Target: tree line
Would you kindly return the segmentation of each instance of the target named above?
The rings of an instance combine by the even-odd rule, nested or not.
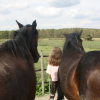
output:
[[[68,34],[73,32],[77,30],[78,31],[82,30],[80,29],[82,28],[65,28],[61,29],[38,29],[39,34],[39,38],[63,38],[64,37],[63,34]],[[84,28],[83,31],[82,35],[80,36],[83,38],[87,37],[86,36],[86,35],[90,35],[94,38],[100,38],[100,29],[88,29]],[[10,39],[14,30],[9,31],[7,30],[5,31],[0,31],[0,39]]]

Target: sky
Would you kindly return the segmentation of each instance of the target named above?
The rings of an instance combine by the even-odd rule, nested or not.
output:
[[[18,27],[15,20],[19,21],[20,23],[24,25],[28,24],[32,24],[32,23],[35,19],[37,23],[37,29],[54,29],[71,28],[87,28],[100,29],[100,0],[0,0],[0,30],[17,30],[18,28]]]

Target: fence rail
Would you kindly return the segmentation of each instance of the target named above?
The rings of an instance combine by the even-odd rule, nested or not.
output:
[[[37,70],[34,71],[36,72],[41,71],[41,69]],[[46,69],[43,70],[46,71]]]

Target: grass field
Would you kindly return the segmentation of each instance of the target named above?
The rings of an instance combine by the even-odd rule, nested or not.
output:
[[[51,51],[53,48],[54,47],[56,46],[61,48],[62,51],[63,47],[63,46],[65,42],[65,39],[60,39],[62,38],[58,39],[53,39],[49,38],[51,39],[48,38],[44,39],[39,39],[38,44],[38,50],[40,55],[41,53],[41,49],[43,53],[43,55],[49,55]],[[100,50],[100,38],[93,38],[93,41],[83,41],[83,46],[86,52],[96,50]],[[40,67],[41,65],[41,61],[40,60],[42,59],[39,59],[39,61],[36,65],[35,63],[35,68],[36,70],[42,68]],[[46,68],[48,63],[48,57],[44,58],[44,68]],[[0,45],[6,41],[8,40],[6,39],[0,39]]]
[[[50,39],[46,38],[48,39],[39,39],[38,46],[38,50],[41,55],[41,49],[43,53],[43,55],[49,55],[51,51],[53,48],[54,47],[56,46],[61,48],[62,51],[63,47],[63,46],[65,42],[65,39]],[[83,41],[83,46],[86,52],[96,50],[100,50],[100,38],[94,38],[93,41]],[[38,70],[36,69],[41,69],[41,59],[39,59],[38,63],[35,64],[35,69]],[[48,57],[45,57],[44,60],[44,68],[47,68],[48,61]],[[8,40],[6,39],[2,39],[0,40],[0,44],[1,44],[6,41]],[[41,75],[40,72],[36,72],[37,74],[36,73],[37,77],[39,77],[40,79]],[[45,81],[48,77],[48,76],[44,71]]]
[[[65,39],[43,39],[39,40],[38,50],[41,55],[41,49],[43,53],[43,55],[49,55],[51,51],[53,48],[53,47],[57,46],[61,48],[62,50],[63,48],[63,46],[65,42]],[[96,50],[100,50],[100,38],[96,39],[92,40],[94,41],[83,41],[83,46],[86,52]],[[35,64],[35,69],[41,69],[41,61],[40,60],[41,60],[40,58],[38,62],[39,63]],[[47,68],[48,61],[48,57],[44,58],[44,68]],[[48,78],[47,74],[44,72],[45,80]],[[35,75],[37,75],[37,77],[41,77],[40,73],[39,72]]]
[[[53,48],[54,47],[56,46],[61,48],[62,51],[65,41],[65,39],[50,39],[46,38],[48,39],[39,39],[38,44],[38,50],[40,55],[41,53],[41,49],[43,53],[43,55],[49,55],[51,51]],[[82,43],[84,48],[86,52],[96,50],[100,50],[100,38],[94,38],[93,41],[83,41],[83,43]],[[33,64],[35,65],[35,70],[41,69],[41,57],[38,62],[38,63]],[[44,69],[46,69],[48,64],[48,60],[49,58],[48,57],[44,57],[43,60],[44,60],[43,64],[44,62]],[[40,84],[41,80],[41,72],[36,72],[37,82],[39,82]],[[46,72],[44,70],[44,80],[45,82],[49,81],[49,78]],[[6,39],[0,39],[0,45],[6,41],[8,40]],[[41,90],[41,87],[40,88]]]
[[[41,39],[40,41],[39,39],[38,48],[40,54],[41,50],[42,50],[44,55],[48,55],[52,49],[53,47],[57,46],[61,48],[62,50],[63,48],[63,46],[65,42],[65,39]],[[86,52],[94,50],[100,50],[100,38],[94,38],[93,41],[83,41],[83,43],[82,43],[84,48]]]

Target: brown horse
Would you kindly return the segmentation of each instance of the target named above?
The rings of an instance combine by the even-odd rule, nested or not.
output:
[[[100,51],[90,51],[92,52],[85,53],[81,59],[79,65],[78,69],[79,75],[79,80],[78,78],[79,82],[79,92],[81,100],[100,100]]]
[[[61,61],[59,68],[58,75],[58,99],[56,100],[61,100],[63,99],[63,95],[69,100],[81,100],[79,94],[79,89],[78,74],[77,68],[80,60],[84,53],[84,50],[82,45],[82,41],[80,37],[82,32],[81,30],[80,32],[72,33],[68,35],[65,35],[66,39],[66,41],[64,45],[62,58]]]
[[[37,50],[38,32],[36,28],[36,21],[33,22],[32,25],[28,25],[24,26],[17,21],[17,23],[19,26],[19,30],[15,31],[13,34],[13,38],[10,40],[4,43],[0,46],[0,100],[34,100],[35,96],[36,88],[36,77],[33,62],[37,62],[39,58],[39,55]]]

